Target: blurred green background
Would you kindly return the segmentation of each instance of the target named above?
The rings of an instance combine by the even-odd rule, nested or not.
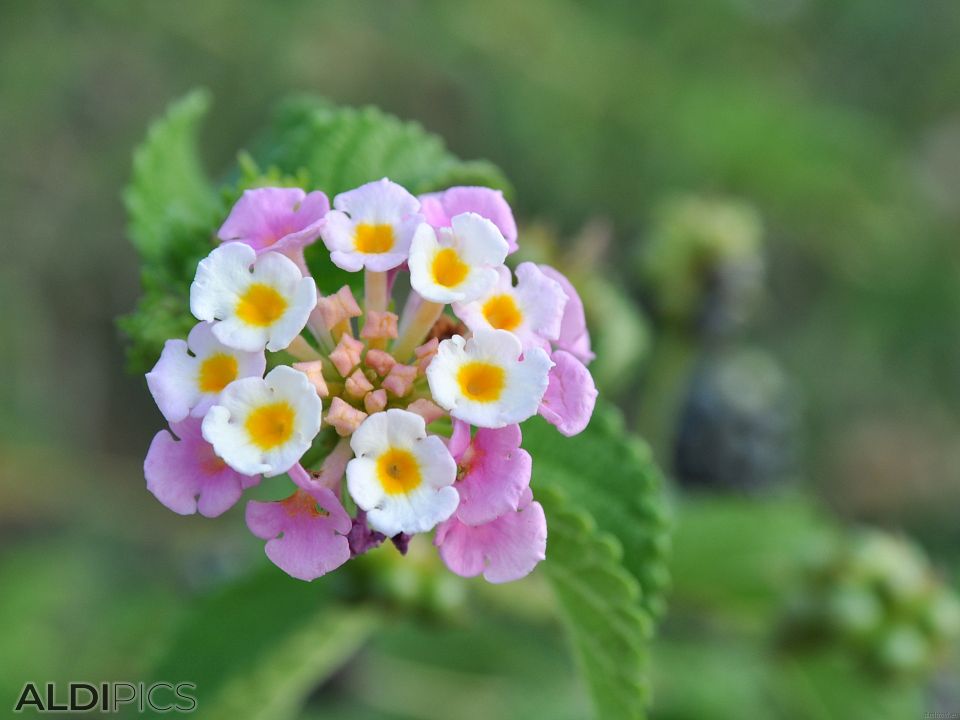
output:
[[[214,179],[228,168],[284,95],[308,91],[347,105],[373,104],[440,134],[459,157],[491,159],[509,176],[528,254],[566,265],[584,291],[597,344],[600,389],[652,443],[674,484],[677,526],[672,607],[653,649],[654,717],[836,717],[841,707],[853,717],[909,717],[916,707],[960,712],[955,669],[927,670],[891,687],[843,653],[802,660],[778,654],[773,675],[767,661],[806,553],[847,526],[866,523],[915,537],[950,586],[960,565],[960,282],[960,86],[960,5],[949,0],[701,0],[695,3],[469,0],[454,2],[246,2],[5,0],[0,6],[0,212],[3,223],[0,314],[0,704],[11,704],[24,679],[136,679],[152,667],[193,598],[265,561],[236,510],[218,521],[174,516],[144,491],[141,457],[161,422],[141,377],[128,375],[114,318],[131,310],[139,294],[138,259],[125,238],[121,189],[129,177],[131,151],[170,100],[199,85],[211,89],[215,103],[202,136],[202,154]],[[465,707],[457,717],[584,717],[586,707],[556,626],[536,612],[525,622],[499,616],[508,594],[477,602],[474,622],[448,628],[397,623],[311,699],[303,717],[446,718],[446,698]]]

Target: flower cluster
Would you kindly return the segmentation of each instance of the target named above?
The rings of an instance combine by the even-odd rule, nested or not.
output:
[[[286,473],[297,486],[292,495],[278,502],[249,501],[245,512],[249,530],[266,541],[267,557],[290,575],[309,581],[390,538],[403,551],[412,534],[432,531],[441,558],[454,573],[501,583],[526,576],[546,554],[546,520],[530,489],[532,458],[521,447],[520,423],[538,413],[568,436],[582,431],[591,417],[597,393],[586,364],[592,359],[581,300],[567,279],[550,267],[522,262],[513,273],[504,262],[517,247],[517,230],[510,207],[497,190],[462,186],[418,197],[385,178],[335,196],[332,210],[324,193],[288,188],[246,190],[218,232],[220,243],[199,265],[190,292],[190,310],[199,322],[185,339],[168,340],[146,383],[170,427],[156,434],[144,462],[147,488],[176,513],[218,516],[236,503],[245,489]],[[335,265],[347,271],[365,273],[361,303],[348,286],[322,297],[304,259],[304,246],[321,240]],[[336,438],[333,448],[315,470],[301,464],[319,436]],[[392,296],[409,287],[398,316]]]

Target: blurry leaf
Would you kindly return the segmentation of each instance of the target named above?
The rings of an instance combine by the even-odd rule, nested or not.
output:
[[[153,673],[153,680],[195,683],[199,711],[206,720],[280,720],[296,717],[307,695],[355,654],[379,623],[378,615],[367,606],[337,604],[330,594],[337,577],[331,576],[309,584],[294,580],[272,567],[238,582],[195,604],[195,611],[179,629],[165,657]]]
[[[699,631],[684,638],[658,638],[653,645],[652,671],[654,678],[652,714],[659,720],[692,720],[702,718],[713,720],[741,720],[745,718],[770,718],[766,681],[771,661],[766,648],[752,640],[725,634],[719,638]]]
[[[210,97],[205,91],[195,90],[172,104],[163,117],[152,124],[145,140],[134,153],[132,181],[123,194],[129,220],[130,239],[145,260],[158,260],[168,255],[171,232],[181,228],[210,228],[221,208],[218,197],[202,170],[197,152],[197,136],[200,122],[210,106]]]
[[[374,107],[356,108],[338,107],[324,100],[311,97],[299,97],[283,103],[271,126],[252,153],[258,164],[293,176],[305,169],[314,189],[321,189],[331,196],[367,182],[387,177],[416,194],[442,189],[454,184],[482,185],[509,191],[509,185],[502,173],[493,165],[484,161],[463,162],[448,151],[440,138],[426,131],[417,123],[405,122]]]
[[[156,361],[165,340],[185,336],[195,322],[189,311],[189,287],[198,263],[212,248],[212,235],[223,213],[222,201],[203,173],[197,153],[197,137],[200,121],[210,105],[208,93],[195,90],[172,104],[165,115],[151,126],[145,140],[134,153],[133,176],[123,195],[129,219],[129,234],[143,261],[141,276],[144,293],[135,311],[119,320],[118,325],[131,341],[128,351],[128,363],[132,372],[143,372]]]
[[[850,659],[839,653],[826,653],[797,659],[787,657],[777,664],[770,695],[780,707],[780,716],[787,718],[803,717],[812,720],[832,720],[837,717],[852,720],[899,720],[903,718],[922,717],[925,708],[922,689],[915,683],[881,682],[857,669]]]
[[[671,572],[675,580],[673,595],[675,603],[710,609],[725,615],[728,623],[733,616],[752,626],[768,627],[773,615],[780,612],[782,598],[805,558],[817,550],[820,542],[829,537],[830,527],[809,502],[799,497],[756,498],[710,497],[685,498],[678,506],[678,516],[673,541]]]
[[[640,605],[641,589],[635,578],[623,568],[623,547],[610,535],[600,530],[588,514],[574,507],[559,491],[548,490],[539,496],[549,519],[549,538],[548,559],[544,567],[554,587],[584,678],[592,696],[597,720],[628,720],[645,718],[648,693],[645,672],[647,655],[646,646],[652,627],[650,618]]]
[[[661,475],[646,445],[626,431],[619,411],[599,402],[593,418],[585,432],[571,438],[562,437],[554,427],[537,416],[523,425],[523,445],[533,456],[534,489],[538,495],[541,487],[559,488],[573,504],[591,514],[601,529],[616,538],[623,550],[623,565],[639,582],[643,593],[641,604],[655,617],[662,612],[664,603],[662,594],[668,582],[666,559],[669,548],[668,522]]]

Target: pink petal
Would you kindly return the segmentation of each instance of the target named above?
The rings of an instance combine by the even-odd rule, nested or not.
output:
[[[591,349],[591,342],[586,323],[583,303],[575,288],[563,274],[550,266],[540,264],[539,268],[550,278],[559,283],[567,297],[559,336],[555,343],[557,347],[574,355],[585,364],[589,364],[595,356]]]
[[[471,442],[471,428],[470,424],[454,418],[452,434],[448,441],[448,450],[458,463]]]
[[[583,363],[571,354],[562,350],[556,350],[551,357],[555,364],[549,373],[549,383],[538,413],[565,435],[572,436],[584,431],[592,416],[598,393],[592,376]]]
[[[478,429],[469,446],[463,453],[459,463],[465,474],[455,486],[460,496],[460,502],[456,514],[460,521],[468,525],[479,526],[517,509],[524,491],[528,489],[531,475],[532,461],[529,453],[520,448],[522,435],[518,425],[512,425],[497,429]]]
[[[235,504],[245,488],[259,484],[260,476],[247,476],[236,472],[215,455],[212,446],[201,437],[201,418],[189,418],[170,427],[179,440],[166,430],[161,431],[154,437],[145,459],[144,470],[148,489],[160,502],[173,511],[183,515],[199,513],[207,517],[217,517]]]
[[[465,577],[472,577],[482,573],[485,579],[492,583],[501,583],[516,580],[528,575],[545,556],[547,533],[545,515],[539,503],[531,502],[528,495],[525,499],[527,503],[519,510],[509,512],[497,519],[478,527],[472,527],[463,523],[455,516],[440,525],[436,534],[435,543],[444,562],[452,572]]]
[[[236,241],[251,245],[258,253],[270,250],[286,253],[295,253],[315,240],[319,236],[323,218],[329,210],[329,201],[324,193],[317,191],[308,194],[298,188],[258,188],[245,191],[218,232],[219,239],[224,242]]]
[[[518,234],[516,224],[511,208],[504,198],[501,191],[484,187],[466,186],[456,186],[439,193],[432,193],[420,196],[421,212],[429,224],[436,228],[449,227],[454,216],[467,212],[473,212],[491,221],[496,225],[507,241],[510,254],[518,250],[517,239]]]
[[[310,581],[337,568],[350,558],[350,549],[347,537],[352,527],[351,519],[332,491],[325,488],[311,488],[298,490],[285,500],[277,502],[252,501],[247,504],[246,519],[248,527],[255,536],[267,540],[265,551],[269,559],[288,574],[302,580]]]

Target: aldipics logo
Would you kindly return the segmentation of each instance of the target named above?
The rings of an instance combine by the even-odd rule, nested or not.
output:
[[[192,713],[197,707],[197,700],[192,694],[196,687],[195,683],[183,682],[176,683],[164,682],[145,683],[115,682],[105,682],[97,684],[82,682],[70,682],[64,687],[58,688],[56,683],[39,684],[28,681],[24,686],[13,709],[18,714],[30,708],[40,713],[83,712],[103,712],[116,713],[123,710],[143,713],[149,711],[164,713]]]

